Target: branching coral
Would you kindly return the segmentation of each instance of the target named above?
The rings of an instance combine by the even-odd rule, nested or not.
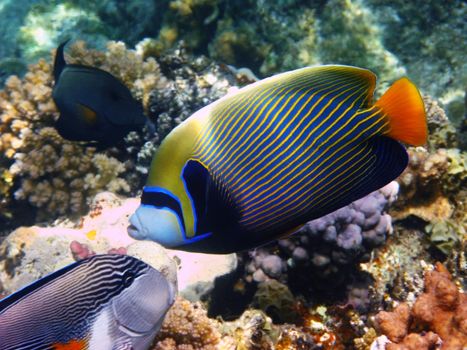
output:
[[[114,192],[128,192],[130,188],[124,180],[118,177],[125,169],[123,164],[116,159],[102,154],[96,154],[94,150],[90,148],[84,149],[79,145],[63,140],[53,127],[44,127],[35,132],[31,130],[23,137],[24,144],[21,148],[21,152],[15,153],[15,162],[10,168],[13,175],[22,179],[21,186],[15,193],[15,199],[20,200],[27,200],[34,206],[42,209],[40,212],[42,219],[46,219],[57,214],[62,215],[68,212],[79,213],[86,208],[86,199],[93,196],[103,189],[110,190]]]
[[[451,276],[447,269],[438,262],[434,271],[427,272],[425,276],[425,292],[419,296],[411,309],[406,303],[401,304],[392,312],[381,311],[376,318],[382,332],[394,343],[386,346],[386,350],[401,350],[432,349],[438,341],[438,335],[442,340],[441,350],[461,350],[467,343],[467,295],[459,291],[455,283],[451,280]],[[429,333],[420,333],[421,330]]]

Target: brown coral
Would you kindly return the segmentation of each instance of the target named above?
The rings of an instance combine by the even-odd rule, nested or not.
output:
[[[432,332],[430,332],[421,335],[412,333],[405,337],[402,343],[396,344],[390,343],[386,345],[386,350],[435,350],[439,344],[439,336]]]
[[[179,296],[172,307],[169,311],[165,319],[162,327],[157,337],[154,350],[205,350],[216,349],[216,345],[221,341],[221,335],[218,330],[216,321],[209,319],[206,312],[200,304],[193,304]]]
[[[427,272],[425,276],[425,292],[418,297],[411,310],[407,304],[401,304],[392,312],[380,312],[376,318],[382,332],[392,341],[399,344],[388,345],[386,349],[391,350],[434,349],[437,343],[437,335],[442,339],[441,350],[463,350],[467,345],[467,295],[459,291],[447,269],[442,264],[437,263],[434,271]]]
[[[377,316],[377,321],[384,334],[393,342],[400,342],[407,336],[410,317],[410,308],[408,304],[402,303],[395,308],[392,312],[388,312],[382,311]]]

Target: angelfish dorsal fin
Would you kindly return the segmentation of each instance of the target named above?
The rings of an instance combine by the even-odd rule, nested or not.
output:
[[[58,47],[56,51],[56,55],[55,55],[53,72],[55,83],[58,79],[60,75],[64,68],[67,64],[64,57],[64,48],[69,41],[69,39],[67,39],[67,40],[61,43]]]
[[[221,99],[214,109],[214,116],[223,116],[233,103],[238,100],[243,100],[245,96],[247,101],[241,104],[246,109],[255,104],[258,99],[256,96],[268,96],[266,100],[273,100],[288,94],[293,94],[298,97],[303,94],[321,96],[326,95],[326,99],[335,101],[337,103],[342,102],[343,106],[353,105],[358,108],[366,108],[371,105],[376,82],[376,76],[370,71],[366,69],[351,66],[335,65],[319,66],[307,67],[288,72],[282,73],[260,81],[241,89],[236,92]],[[302,117],[300,113],[294,115],[299,118]],[[285,104],[285,99],[282,99],[281,105]]]

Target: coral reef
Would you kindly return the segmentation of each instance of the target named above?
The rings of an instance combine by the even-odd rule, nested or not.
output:
[[[79,38],[93,43],[96,47],[103,49],[108,40],[123,40],[127,43],[133,45],[145,36],[154,36],[159,31],[163,14],[168,6],[168,1],[146,2],[139,0],[131,0],[124,3],[113,0],[104,0],[99,2],[79,1],[50,1],[20,0],[18,1],[6,1],[2,3],[1,14],[3,24],[0,29],[0,37],[3,44],[0,50],[0,56],[8,59],[33,61],[47,56],[50,50],[57,46],[61,41],[70,38]],[[9,74],[14,74],[10,69]]]
[[[281,322],[290,323],[296,322],[299,318],[297,310],[295,298],[286,285],[279,282],[277,280],[271,279],[258,284],[258,288],[253,298],[253,306],[263,311],[272,318],[275,323]]]
[[[128,218],[140,203],[138,199],[123,199],[110,192],[106,192],[97,194],[92,201],[90,212],[75,223],[68,220],[57,222],[48,227],[33,226],[20,228],[10,233],[0,245],[0,282],[7,293],[11,293],[56,270],[71,263],[77,258],[84,258],[93,254],[112,253],[125,253],[140,259],[164,273],[173,284],[177,284],[177,268],[175,263],[167,254],[161,246],[153,242],[142,242],[131,239],[127,234]]]
[[[9,168],[14,177],[22,179],[20,188],[14,192],[15,200],[26,200],[33,206],[39,208],[38,219],[45,220],[69,213],[82,213],[86,207],[88,199],[104,189],[117,193],[129,193],[130,187],[127,182],[118,176],[125,171],[124,165],[116,159],[102,154],[96,154],[94,150],[88,148],[83,152],[82,147],[74,143],[64,141],[53,127],[40,128],[37,133],[32,131],[26,135],[23,129],[23,140],[24,144],[15,155],[15,163]]]
[[[188,301],[178,297],[172,307],[167,314],[160,331],[157,336],[155,344],[154,350],[160,350],[205,349],[203,350],[215,349],[221,340],[221,334],[217,328],[218,326],[217,322],[208,318],[206,312],[200,304],[192,304]]]
[[[241,67],[247,67],[264,76],[309,65],[324,63],[343,63],[361,66],[372,69],[386,82],[402,75],[404,71],[397,58],[384,48],[382,41],[382,33],[367,5],[362,1],[355,2],[338,0],[327,3],[323,2],[310,3],[302,0],[288,0],[276,2],[200,0],[180,1],[170,1],[168,9],[164,16],[157,40],[152,43],[153,50],[158,54],[171,47],[178,41],[183,40],[188,48],[195,53],[209,53],[213,59]]]
[[[425,292],[419,295],[412,307],[405,303],[401,304],[391,312],[382,311],[375,317],[382,332],[393,342],[398,345],[388,344],[385,349],[402,350],[417,349],[417,345],[424,349],[431,349],[438,341],[438,337],[442,339],[441,350],[461,350],[467,343],[467,295],[459,291],[455,283],[451,280],[451,276],[447,269],[441,264],[437,263],[434,271],[427,272],[425,276]],[[424,331],[429,333],[419,333]]]
[[[136,170],[143,175],[147,173],[153,154],[164,137],[175,127],[197,110],[225,95],[230,88],[239,84],[239,80],[236,73],[228,68],[214,63],[203,56],[195,57],[187,54],[186,49],[183,45],[179,45],[157,58],[164,78],[164,84],[163,88],[152,89],[147,102],[147,115],[155,124],[156,132],[146,131],[143,136],[133,133],[128,136],[126,142],[128,153],[133,156]],[[151,54],[152,41],[146,40],[139,44],[137,50],[144,56]]]
[[[162,71],[168,80],[163,89],[153,90],[150,96],[149,107],[149,111],[151,116],[157,119],[157,128],[158,134],[161,139],[174,127],[190,116],[194,112],[199,109],[225,95],[228,91],[228,89],[237,83],[235,75],[231,70],[214,63],[204,56],[194,57],[187,54],[186,49],[183,45],[179,45],[172,50],[159,57],[158,61]]]
[[[370,69],[377,74],[379,81],[378,90],[383,91],[387,88],[387,84],[405,74],[405,70],[396,56],[384,47],[382,39],[383,34],[372,14],[372,10],[362,1],[333,0],[326,3],[320,21],[321,19],[320,43],[319,50],[322,62],[328,62],[354,65]]]
[[[422,220],[419,229],[426,231],[433,245],[446,255],[450,254],[455,247],[459,247],[465,239],[465,228],[467,224],[467,153],[457,148],[458,142],[455,130],[436,101],[429,98],[425,98],[429,131],[429,135],[427,148],[420,147],[408,149],[409,155],[409,166],[398,179],[401,188],[399,198],[391,210],[391,215],[396,219],[404,219],[414,216]]]
[[[276,349],[310,349],[337,350],[345,349],[336,336],[324,323],[319,315],[307,313],[301,321],[302,325],[295,325],[289,324],[277,325],[261,311],[251,309],[244,311],[242,315],[233,321],[227,321],[215,320],[207,317],[206,312],[202,304],[198,303],[192,303],[179,297],[167,315],[160,332],[155,340],[154,350],[217,349],[225,350]]]
[[[396,226],[393,236],[388,241],[382,248],[374,252],[370,261],[361,264],[360,268],[371,275],[374,281],[370,287],[370,298],[376,306],[382,302],[390,303],[393,300],[400,300],[413,299],[415,294],[421,293],[423,286],[423,272],[426,265],[425,261],[429,261],[430,257],[427,251],[428,244],[425,243],[423,232],[408,229]]]

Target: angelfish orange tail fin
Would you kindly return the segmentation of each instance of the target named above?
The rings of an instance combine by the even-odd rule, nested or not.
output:
[[[389,120],[389,129],[387,135],[392,138],[414,146],[419,146],[425,144],[427,140],[427,126],[425,108],[422,98],[416,86],[407,78],[401,78],[394,83],[374,105],[380,107]]]

